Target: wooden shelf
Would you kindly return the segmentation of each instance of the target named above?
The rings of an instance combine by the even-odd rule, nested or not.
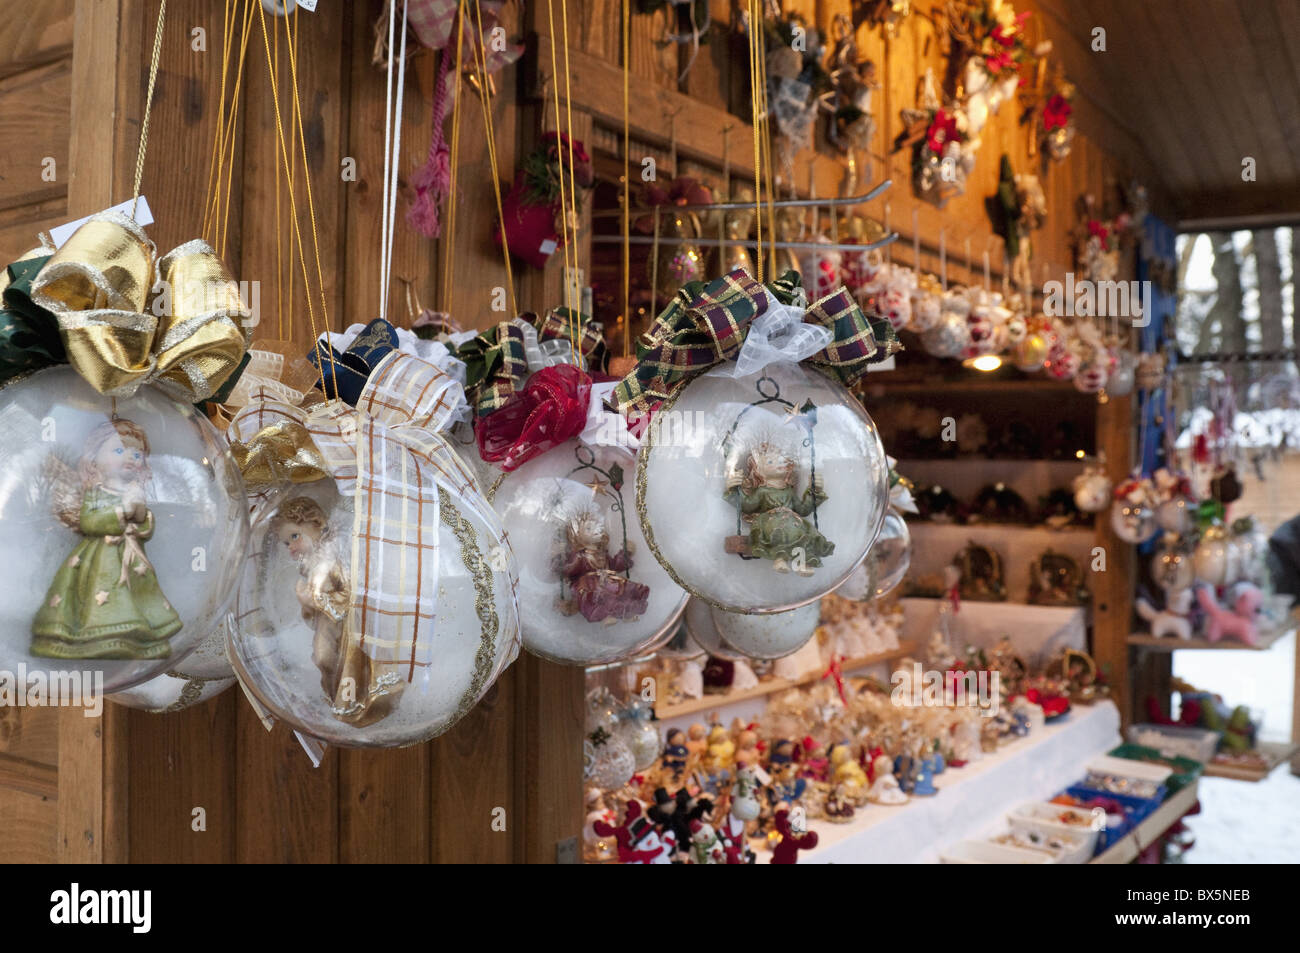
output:
[[[1198,782],[1193,782],[1172,796],[1151,815],[1104,852],[1094,857],[1090,862],[1094,864],[1128,864],[1161,836],[1195,805],[1198,795]]]
[[[767,680],[752,688],[727,694],[706,695],[697,699],[691,699],[680,704],[656,709],[656,721],[666,721],[746,700],[763,697],[815,682],[822,678],[822,673],[813,673],[796,680],[776,678]],[[901,641],[897,648],[883,653],[841,661],[841,671],[846,674],[878,663],[890,661],[914,654],[918,648],[918,643],[911,641]]]
[[[1255,750],[1267,759],[1267,767],[1262,770],[1241,766],[1211,762],[1206,763],[1203,774],[1208,776],[1255,782],[1261,781],[1282,763],[1300,751],[1300,743],[1260,742]]]
[[[1257,645],[1251,646],[1232,639],[1224,639],[1218,642],[1211,642],[1207,639],[1198,637],[1187,640],[1171,636],[1157,637],[1147,633],[1140,632],[1129,634],[1128,644],[1160,651],[1173,651],[1193,649],[1256,651],[1266,651],[1275,643],[1289,634],[1293,629],[1283,628],[1261,635]]]

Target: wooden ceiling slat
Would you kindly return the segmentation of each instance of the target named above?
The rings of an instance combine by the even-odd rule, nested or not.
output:
[[[1226,26],[1233,39],[1228,49],[1240,51],[1238,55],[1229,55],[1228,61],[1239,67],[1226,71],[1237,77],[1239,94],[1258,126],[1262,155],[1258,155],[1258,182],[1273,184],[1300,183],[1300,159],[1288,148],[1300,135],[1300,99],[1290,78],[1289,66],[1280,35],[1280,24],[1275,25],[1270,7],[1252,3],[1248,8],[1239,0],[1233,17],[1225,14]]]

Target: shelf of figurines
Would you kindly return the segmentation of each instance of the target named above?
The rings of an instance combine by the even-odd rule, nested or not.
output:
[[[826,676],[824,672],[812,671],[800,677],[792,679],[773,677],[761,681],[755,687],[717,694],[707,693],[699,698],[689,699],[674,705],[665,705],[656,709],[656,716],[661,722],[715,709],[722,706],[764,697],[811,684]],[[872,666],[915,655],[919,644],[912,641],[902,641],[895,648],[880,653],[839,661],[839,669],[845,675],[850,675]]]
[[[1152,814],[1107,849],[1090,860],[1090,864],[1129,864],[1157,840],[1196,805],[1198,797],[1198,781],[1193,781],[1172,795]],[[1211,774],[1207,767],[1205,774]]]
[[[1255,782],[1263,781],[1280,765],[1290,759],[1300,751],[1300,742],[1277,742],[1259,741],[1253,749],[1234,760],[1230,760],[1221,756],[1207,763],[1203,773],[1208,776]]]
[[[1253,644],[1248,644],[1233,638],[1221,637],[1217,640],[1201,637],[1184,638],[1173,635],[1154,635],[1148,632],[1134,632],[1128,638],[1128,644],[1153,650],[1169,652],[1196,649],[1267,651],[1277,642],[1295,631],[1294,627],[1280,627],[1275,629],[1258,631]]]

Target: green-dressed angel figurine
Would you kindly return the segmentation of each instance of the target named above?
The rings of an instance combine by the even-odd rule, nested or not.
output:
[[[31,655],[59,659],[161,659],[171,657],[170,638],[182,628],[182,621],[162,591],[143,545],[154,534],[155,520],[144,499],[151,472],[148,464],[149,442],[145,432],[130,420],[115,417],[90,432],[76,470],[52,455],[49,459],[54,511],[59,520],[84,537],[58,569],[32,624]]]
[[[771,560],[775,571],[784,573],[792,570],[807,577],[821,564],[821,557],[834,553],[834,544],[826,539],[808,518],[817,505],[827,500],[820,474],[814,473],[802,495],[796,492],[797,465],[794,457],[776,443],[765,439],[748,452],[742,469],[732,469],[726,483],[725,498],[739,508],[742,521],[749,526],[748,536],[734,536],[727,540],[727,551]]]

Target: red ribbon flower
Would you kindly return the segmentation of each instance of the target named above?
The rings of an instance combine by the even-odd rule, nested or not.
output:
[[[586,425],[592,381],[588,375],[573,365],[559,364],[544,368],[533,375],[523,389],[514,393],[502,408],[478,420],[475,426],[475,434],[482,459],[499,464],[506,471],[514,470],[528,460],[582,432]]]
[[[1098,238],[1103,250],[1109,251],[1109,228],[1101,222],[1095,219],[1089,219],[1088,224],[1089,236]]]
[[[1044,108],[1043,119],[1044,127],[1048,132],[1058,128],[1064,128],[1068,123],[1073,110],[1068,98],[1058,93],[1049,98]]]

